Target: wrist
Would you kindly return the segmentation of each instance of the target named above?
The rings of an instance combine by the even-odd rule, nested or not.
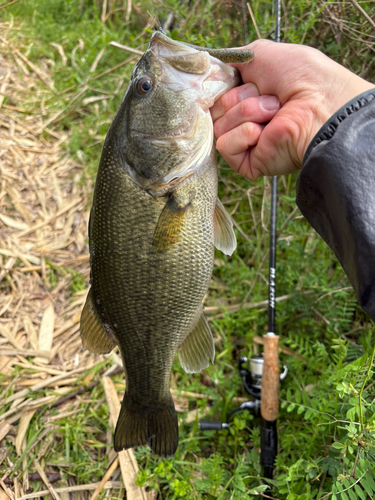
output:
[[[299,160],[302,160],[309,145],[318,132],[331,118],[339,110],[358,96],[365,92],[375,88],[373,84],[352,73],[350,71],[326,56],[314,50],[314,64],[311,69],[315,69],[315,74],[318,78],[312,76],[295,96],[299,99],[299,105],[305,105],[305,110],[302,110],[303,119],[301,125],[304,140],[300,141],[297,147]]]
[[[330,140],[334,135],[337,129],[341,123],[362,108],[366,106],[375,99],[375,87],[370,85],[369,88],[364,91],[347,102],[336,111],[320,128],[312,138],[305,151],[303,159],[303,162],[305,162],[315,146],[316,146],[322,142]]]

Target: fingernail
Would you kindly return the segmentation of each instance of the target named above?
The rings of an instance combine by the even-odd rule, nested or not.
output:
[[[259,92],[257,88],[254,84],[250,83],[251,84],[246,84],[240,94],[241,101],[251,97],[255,97],[259,96]]]
[[[275,96],[266,96],[260,98],[260,105],[264,110],[269,111],[274,111],[278,110],[280,106],[280,102],[278,98]]]

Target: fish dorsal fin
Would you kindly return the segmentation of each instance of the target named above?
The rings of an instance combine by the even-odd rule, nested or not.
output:
[[[83,346],[93,353],[98,354],[105,354],[110,352],[116,345],[108,335],[99,316],[93,301],[92,289],[90,289],[81,315],[80,324],[80,333]]]
[[[214,246],[225,254],[227,255],[231,255],[235,249],[237,244],[235,235],[233,229],[233,223],[229,215],[226,211],[219,199],[217,199],[215,208],[214,213]]]
[[[159,250],[165,251],[179,242],[184,224],[186,212],[189,206],[190,205],[185,206],[179,205],[172,196],[167,202],[160,215],[155,231],[153,241],[153,245]]]
[[[207,320],[201,307],[199,311],[198,320],[190,333],[181,345],[179,349],[179,360],[183,369],[188,373],[196,373],[209,366],[209,361],[214,362],[215,350],[212,334]]]

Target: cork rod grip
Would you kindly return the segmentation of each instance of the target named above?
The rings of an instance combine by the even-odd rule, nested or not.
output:
[[[268,421],[272,421],[276,420],[278,416],[279,398],[279,371],[278,348],[279,337],[276,335],[272,336],[264,335],[264,358],[261,391],[261,414],[264,420]]]

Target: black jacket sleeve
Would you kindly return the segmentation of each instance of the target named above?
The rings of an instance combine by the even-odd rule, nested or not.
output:
[[[371,319],[375,321],[375,88],[358,96],[340,109],[325,124],[316,135],[306,151],[301,172],[297,182],[297,204],[306,219],[332,249],[347,275],[357,295],[359,303]]]

